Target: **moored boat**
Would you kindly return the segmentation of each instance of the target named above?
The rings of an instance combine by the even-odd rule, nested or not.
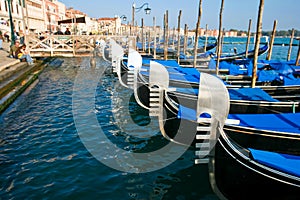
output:
[[[293,148],[281,148],[285,151],[283,153],[275,149],[271,150],[264,150],[251,147],[246,148],[240,144],[240,140],[232,140],[224,129],[224,132],[220,131],[220,136],[218,141],[212,152],[209,163],[209,170],[211,186],[220,199],[298,199],[300,192],[300,155],[295,153]],[[298,149],[299,147],[299,138],[296,140],[291,138],[291,143],[298,143]],[[264,144],[266,145],[272,142],[268,138]],[[283,139],[281,141],[283,144],[287,140]],[[293,150],[290,153],[288,149]]]

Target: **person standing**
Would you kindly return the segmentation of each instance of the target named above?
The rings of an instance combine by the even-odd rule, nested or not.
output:
[[[15,42],[17,40],[19,40],[19,33],[15,30],[17,29],[14,29],[13,36],[12,40]]]
[[[25,35],[29,35],[29,30],[27,26],[25,28]]]
[[[5,39],[6,37],[6,42],[10,42],[10,39],[9,32],[5,32],[4,35]]]
[[[0,31],[0,50],[4,49],[3,48],[3,37],[4,39],[2,31]]]
[[[63,33],[58,27],[57,32],[54,33],[54,35],[63,35]]]
[[[24,30],[20,30],[19,33],[20,45],[26,44],[25,43],[25,35],[23,31]]]
[[[69,29],[70,28],[66,28],[65,35],[71,35],[71,33]]]

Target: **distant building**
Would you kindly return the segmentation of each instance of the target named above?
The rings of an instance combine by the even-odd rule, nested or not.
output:
[[[25,0],[26,4],[24,13],[25,23],[28,28],[30,32],[42,32],[46,30],[45,19],[44,14],[45,16],[44,9],[44,1],[42,0]]]
[[[58,28],[59,13],[58,12],[58,5],[55,3],[58,1],[50,0],[44,0],[45,4],[45,8],[44,13],[45,13],[44,17],[47,31],[51,32],[50,33],[50,34],[56,32]]]
[[[61,27],[62,31],[65,31],[67,27],[68,28],[70,29],[72,34],[77,35],[77,34],[81,34],[82,32],[86,34],[87,32],[86,21],[90,18],[86,16],[88,15],[84,13],[71,7],[66,9],[65,17],[67,17],[64,19],[70,19],[71,21],[70,23],[62,24],[61,23]]]
[[[225,36],[228,37],[234,37],[238,36],[238,32],[236,31],[225,31]]]
[[[120,18],[117,17],[113,18],[106,17],[102,18],[98,18],[99,28],[98,32],[101,34],[107,35],[111,35],[115,33],[116,31],[116,22],[120,22]],[[121,25],[118,26],[121,27]]]
[[[57,4],[58,10],[58,20],[62,20],[66,19],[66,8],[65,4],[62,3],[58,1],[54,2]]]
[[[10,4],[11,8],[12,19],[13,21],[14,27],[17,31],[24,30],[25,30],[25,23],[23,15],[23,7],[26,6],[21,3],[24,1],[18,1],[14,0],[16,1],[9,1],[12,3]],[[8,1],[6,0],[0,0],[0,20],[7,23],[3,23],[2,24],[2,29],[7,29],[7,31],[10,31],[10,25],[9,12],[9,8]],[[6,25],[4,26],[3,26],[4,24]]]
[[[56,0],[10,0],[11,11],[14,27],[17,31],[24,30],[28,27],[29,32],[39,33],[42,32],[48,32],[49,34],[53,34],[59,29],[64,32],[68,28],[71,30],[72,34],[84,35],[89,34],[120,35],[128,35],[132,34],[141,36],[141,28],[137,25],[133,26],[129,23],[125,24],[125,22],[118,16],[113,17],[91,18],[86,14],[79,10],[72,8],[66,8],[65,4]],[[9,9],[8,0],[0,0],[0,29],[3,31],[10,31]],[[218,30],[207,30],[200,28],[199,37],[204,35],[216,37],[218,36]],[[164,31],[161,27],[157,26],[156,31],[156,36],[162,37]],[[151,27],[144,26],[144,35],[151,33],[154,27]],[[227,36],[238,36],[236,31],[226,31],[224,35]],[[189,31],[188,36],[195,37],[195,31]],[[177,33],[175,35],[175,28],[174,30],[169,32],[171,36],[175,37]],[[183,35],[184,31],[181,27],[180,34]]]
[[[246,37],[247,35],[247,34],[242,32],[240,36],[242,37]]]

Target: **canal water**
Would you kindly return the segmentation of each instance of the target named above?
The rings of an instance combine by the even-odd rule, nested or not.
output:
[[[1,115],[0,121],[1,125],[0,146],[0,195],[2,199],[85,199],[212,199],[216,199],[208,184],[207,168],[200,165],[194,165],[194,150],[189,150],[169,165],[163,168],[148,172],[140,173],[134,173],[118,170],[104,164],[93,156],[84,145],[74,122],[73,94],[77,76],[81,73],[86,72],[87,76],[96,72],[89,66],[89,58],[65,58],[53,60],[40,76],[37,84],[23,95]],[[95,112],[100,125],[104,133],[117,145],[126,150],[147,152],[169,143],[158,133],[158,125],[154,119],[138,113],[146,112],[132,103],[131,91],[117,84],[116,79],[108,68],[103,75],[96,89],[95,100]],[[99,58],[96,68],[105,68],[110,64]],[[143,137],[132,136],[131,132],[142,133]],[[111,153],[111,149],[103,149],[103,155]],[[130,105],[131,117],[125,110]],[[104,158],[109,161],[117,159],[113,157]],[[129,118],[133,119],[125,123],[123,121]],[[128,126],[121,126],[122,122]],[[90,123],[86,122],[87,129]]]
[[[0,117],[0,199],[163,199],[198,199],[211,200],[218,199],[211,189],[208,179],[207,167],[203,165],[194,165],[195,149],[190,148],[182,150],[182,154],[175,159],[163,154],[151,157],[151,152],[159,152],[158,150],[169,144],[159,133],[158,124],[156,119],[147,115],[147,111],[137,106],[132,95],[132,91],[122,86],[111,72],[110,63],[97,57],[96,67],[91,67],[89,58],[58,58],[51,62],[39,77],[38,81],[15,101]],[[286,59],[287,47],[281,47],[276,50],[274,46],[273,53],[280,59]],[[99,132],[86,139],[82,134],[92,132],[96,126]],[[142,158],[136,157],[122,152],[124,151],[144,154]],[[93,111],[79,106],[93,104]],[[126,158],[131,158],[135,158],[136,163],[126,163]],[[151,160],[158,165],[152,166],[146,161]],[[97,126],[90,116],[96,116]],[[296,55],[296,47],[293,51],[294,60]],[[146,171],[141,167],[145,161]],[[226,48],[232,49],[233,45],[227,45]],[[94,97],[89,98],[91,91]]]

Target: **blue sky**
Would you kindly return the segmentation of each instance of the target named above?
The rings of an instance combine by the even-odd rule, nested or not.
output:
[[[177,20],[180,9],[182,10],[181,25],[182,29],[186,23],[190,29],[195,28],[197,20],[199,0],[150,0],[146,1],[140,0],[85,0],[58,0],[67,6],[80,10],[92,17],[98,18],[103,17],[113,17],[116,15],[126,15],[128,21],[131,21],[132,4],[135,3],[137,8],[145,3],[148,3],[152,10],[150,15],[147,15],[142,11],[135,14],[135,20],[140,24],[141,18],[144,18],[145,25],[152,25],[154,15],[156,18],[156,25],[162,25],[164,13],[168,10],[169,16],[169,24],[170,28],[177,27]],[[277,20],[277,30],[289,30],[293,28],[300,30],[299,10],[300,6],[300,0],[264,0],[263,23],[263,31],[271,31],[273,28],[274,20]],[[259,6],[259,0],[224,0],[223,21],[223,27],[227,30],[231,29],[244,30],[248,30],[249,19],[253,20],[251,30],[255,32]],[[200,23],[201,28],[205,28],[207,23],[209,29],[218,29],[219,25],[219,15],[221,3],[221,0],[202,0],[202,15]]]

